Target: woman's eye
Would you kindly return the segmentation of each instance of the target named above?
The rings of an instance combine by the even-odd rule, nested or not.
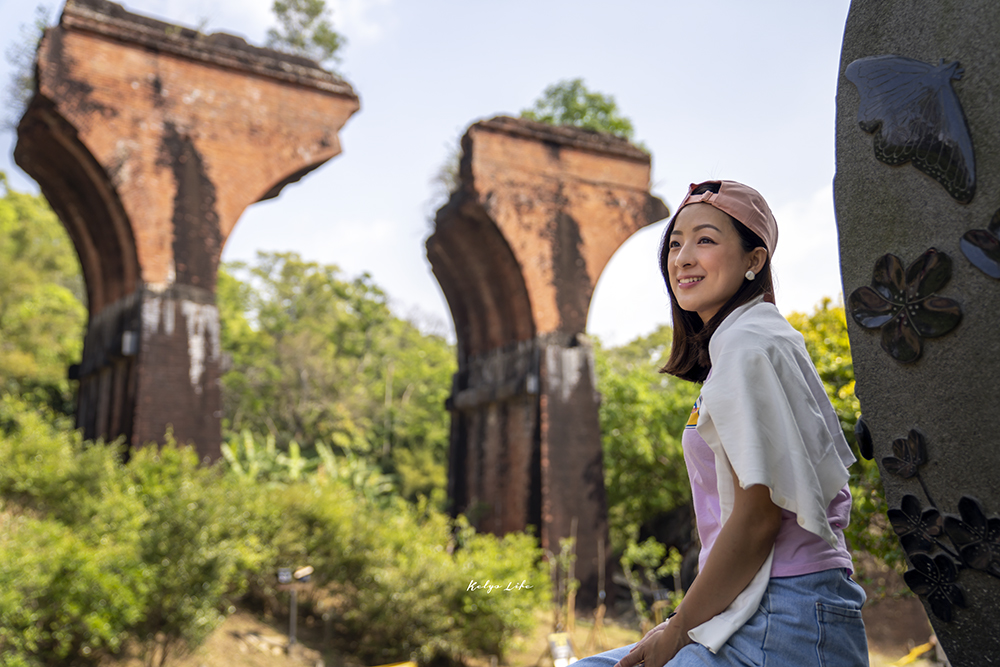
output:
[[[699,239],[699,243],[714,243],[714,240],[708,237],[701,237],[703,238]]]

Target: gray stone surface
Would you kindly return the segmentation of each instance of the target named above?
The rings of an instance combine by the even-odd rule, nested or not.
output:
[[[880,332],[858,326],[847,314],[861,411],[872,433],[876,461],[892,454],[892,442],[917,427],[926,434],[928,462],[920,468],[920,475],[942,514],[958,515],[959,500],[966,495],[979,499],[989,516],[1000,514],[1000,408],[1000,281],[986,276],[965,259],[958,244],[966,230],[985,228],[1000,204],[1000,4],[995,0],[916,2],[910,0],[854,0],[845,30],[837,97],[837,166],[835,196],[845,299],[860,286],[870,285],[876,260],[887,253],[897,255],[906,267],[932,246],[950,256],[953,266],[952,278],[937,294],[959,301],[964,316],[957,328],[943,337],[924,340],[923,356],[913,364],[900,364],[880,347]],[[892,54],[930,63],[960,61],[965,76],[952,84],[964,109],[975,148],[977,191],[970,204],[957,203],[937,181],[908,164],[892,167],[875,159],[872,136],[858,128],[859,91],[843,74],[850,63],[862,57]],[[957,576],[968,604],[945,623],[927,611],[953,666],[1000,664],[1000,579],[966,568]],[[929,502],[919,480],[889,474],[880,462],[889,508],[899,507],[902,496],[913,493],[926,508]]]

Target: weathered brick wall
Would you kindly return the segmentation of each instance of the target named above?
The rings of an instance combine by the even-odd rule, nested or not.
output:
[[[592,349],[584,333],[593,290],[610,257],[633,232],[669,214],[664,204],[649,193],[650,157],[624,140],[573,128],[559,128],[524,120],[500,117],[473,125],[464,138],[460,188],[437,214],[435,232],[427,241],[428,256],[450,306],[456,325],[459,361],[450,406],[453,416],[448,493],[455,513],[467,513],[480,529],[500,533],[538,526],[544,548],[559,551],[559,539],[570,535],[575,522],[577,539],[577,577],[582,581],[581,601],[593,604],[597,595],[599,541],[607,545],[607,513]]]
[[[121,6],[102,0],[68,0],[58,26],[47,31],[38,49],[38,90],[19,126],[15,161],[39,182],[77,248],[87,285],[91,319],[81,367],[79,422],[89,437],[125,435],[132,445],[161,440],[168,424],[181,441],[194,441],[206,457],[217,457],[219,450],[219,325],[214,296],[217,270],[223,245],[246,206],[271,196],[340,152],[338,131],[360,105],[350,85],[307,60],[249,46],[240,38],[223,34],[207,35],[126,12]]]

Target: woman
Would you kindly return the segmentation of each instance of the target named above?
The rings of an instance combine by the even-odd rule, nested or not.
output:
[[[639,643],[587,659],[590,667],[686,665],[855,666],[868,664],[866,640],[860,610],[865,598],[862,589],[849,578],[853,566],[843,533],[851,510],[847,466],[855,461],[801,337],[775,309],[770,264],[778,237],[775,219],[759,192],[734,181],[714,181],[692,186],[665,232],[660,251],[661,270],[670,293],[673,322],[673,348],[663,372],[704,384],[682,439],[702,547],[698,575],[672,617],[649,632]]]

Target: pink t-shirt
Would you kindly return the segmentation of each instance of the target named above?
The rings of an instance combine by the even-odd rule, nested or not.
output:
[[[841,567],[853,572],[853,565],[843,532],[849,521],[851,502],[850,489],[845,485],[831,502],[827,510],[827,516],[838,541],[837,547],[832,547],[822,538],[798,525],[795,514],[782,509],[782,523],[777,536],[771,570],[771,577],[796,576]],[[700,400],[695,405],[682,437],[684,456],[690,482],[698,532],[702,546],[699,558],[699,570],[703,567],[722,526],[714,452],[696,430]]]

